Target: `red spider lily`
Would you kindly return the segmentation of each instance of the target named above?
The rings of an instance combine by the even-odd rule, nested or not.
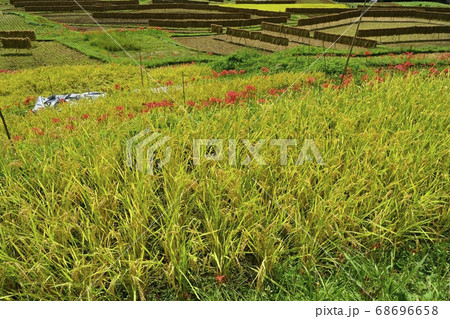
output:
[[[265,99],[258,99],[258,103],[259,103],[263,104],[267,102],[267,100]]]
[[[313,84],[316,80],[314,78],[308,77],[310,78],[307,78],[306,82],[309,84]]]
[[[122,106],[117,106],[116,109],[118,112],[123,112],[124,111],[124,107]]]
[[[15,136],[12,138],[13,140],[18,141],[22,139],[22,137],[17,135],[18,136]]]
[[[223,102],[223,100],[215,97],[211,97],[209,100],[209,103],[212,104],[219,104]]]
[[[264,73],[267,73],[271,71],[266,67],[261,67],[261,71]]]
[[[9,73],[16,73],[16,71],[3,69],[0,69],[0,73],[8,74]]]
[[[170,80],[164,83],[166,84],[164,85],[169,86],[173,84],[173,82],[174,81]]]
[[[23,102],[24,105],[27,105],[31,102],[32,98],[28,96],[27,98],[26,96],[26,98]]]
[[[270,88],[269,90],[269,94],[272,95],[277,95],[278,91],[274,88]]]
[[[185,103],[189,106],[195,106],[195,102],[193,101],[188,101]]]
[[[323,89],[324,88],[327,88],[331,85],[327,83],[323,83],[325,84],[322,84]]]
[[[118,84],[115,84],[114,86],[116,90],[120,90],[121,88],[122,87]]]
[[[396,69],[400,71],[406,71],[407,69],[407,67],[403,64],[397,64],[399,65],[395,65],[395,69]]]
[[[256,88],[255,87],[251,85],[247,85],[246,88],[247,91],[256,91]]]
[[[298,92],[301,88],[301,84],[298,82],[296,82],[293,87],[294,91]]]
[[[73,131],[74,127],[73,125],[68,124],[64,127],[68,130],[71,131]]]
[[[129,113],[128,116],[131,120],[133,118],[136,116],[132,113]]]
[[[230,91],[226,93],[225,100],[226,104],[232,104],[236,103],[239,96],[239,93],[234,91]]]
[[[52,119],[53,123],[58,123],[62,121],[58,118],[54,118]]]
[[[365,50],[364,55],[367,57],[371,56],[371,51],[366,51]]]
[[[241,74],[244,74],[246,71],[242,69],[243,70],[241,70],[237,73]]]
[[[97,118],[97,120],[99,123],[105,120],[106,118],[107,120],[108,115],[106,114],[102,115],[101,117]]]
[[[90,115],[86,114],[84,114],[80,117],[85,120],[90,118]]]
[[[38,135],[44,135],[44,131],[41,129],[37,127],[33,127],[32,130],[32,131]]]
[[[438,75],[440,74],[439,70],[438,70],[433,67],[432,66],[429,70],[430,75],[431,74]]]
[[[215,280],[216,280],[218,284],[224,284],[226,281],[226,276],[224,275],[217,275],[216,277],[215,275]]]
[[[361,79],[362,81],[366,82],[369,78],[370,77],[366,74],[364,74]]]
[[[154,102],[149,102],[145,104],[146,103],[142,104],[146,106],[146,108],[140,112],[143,112],[141,113],[149,112],[151,109],[163,107],[173,107],[174,103],[166,100],[162,100],[164,101]]]
[[[408,59],[410,59],[414,57],[414,53],[412,52],[405,52],[404,54],[406,55]]]

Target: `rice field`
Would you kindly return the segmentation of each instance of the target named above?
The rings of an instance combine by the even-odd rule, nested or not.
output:
[[[449,145],[448,125],[449,75],[447,70],[430,67],[416,69],[405,62],[402,67],[370,71],[363,77],[347,76],[343,89],[332,88],[337,83],[320,72],[304,74],[290,90],[285,91],[300,75],[293,73],[272,74],[266,67],[258,74],[246,75],[245,71],[215,73],[207,66],[195,65],[155,69],[150,71],[176,102],[163,93],[140,89],[139,69],[129,66],[73,66],[62,69],[51,67],[4,74],[0,78],[0,101],[14,140],[10,144],[4,134],[0,135],[0,219],[0,297],[6,300],[255,300],[314,300],[321,299],[368,300],[432,300],[448,298],[448,257]],[[281,165],[278,149],[266,143],[260,150],[265,166],[252,159],[247,165],[245,158],[251,155],[243,144],[238,143],[236,163],[202,160],[198,166],[192,163],[193,139],[249,140],[252,144],[275,138],[299,139],[299,145],[290,150],[286,165]],[[170,136],[171,161],[153,176],[126,166],[126,141],[145,128]],[[89,89],[107,92],[107,96],[94,102],[82,101],[31,114],[29,110],[36,94],[51,94],[47,76],[51,76],[54,91],[63,92]],[[323,157],[325,166],[312,160],[296,165],[299,148],[305,139],[312,139]],[[186,79],[186,107],[184,111],[181,85],[181,71]]]
[[[344,76],[343,72],[347,51],[300,46],[272,54],[245,50],[220,56],[175,42],[166,30],[144,27],[107,29],[128,53],[97,28],[65,25],[35,15],[0,15],[0,30],[35,30],[39,39],[29,53],[0,52],[0,108],[8,128],[9,137],[0,121],[0,300],[425,300],[449,300],[449,258],[450,120],[448,104],[450,98],[449,47],[355,49]],[[89,91],[105,92],[105,97],[68,102],[61,100],[56,107],[34,112],[30,111],[39,96],[48,97],[54,94],[82,93]],[[342,4],[303,3],[292,5],[223,5],[283,12],[286,7],[346,7]],[[142,149],[156,134],[161,145],[152,142],[153,148]],[[363,23],[362,28],[376,28],[381,24]],[[145,72],[135,65],[141,58]]]

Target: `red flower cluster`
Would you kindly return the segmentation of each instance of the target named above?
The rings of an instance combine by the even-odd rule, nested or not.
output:
[[[394,66],[394,68],[400,71],[406,72],[410,67],[414,66],[413,62],[412,64],[409,60],[405,62]]]
[[[28,96],[27,98],[26,96],[26,98],[23,102],[24,105],[28,105],[30,103],[33,98]]]
[[[32,130],[32,131],[38,135],[44,135],[44,131],[41,129],[37,127],[33,127]]]
[[[109,116],[108,114],[103,114],[101,117],[97,118],[97,122],[99,122],[99,123],[107,119]]]
[[[275,96],[276,96],[285,92],[287,91],[284,89],[280,89],[270,88],[268,92],[270,95]]]
[[[219,275],[215,276],[215,279],[218,284],[224,284],[226,281],[226,276],[224,275]]]
[[[0,69],[0,73],[8,74],[9,73],[16,73],[16,71],[8,70],[4,69]]]
[[[309,84],[313,84],[316,80],[314,78],[308,77],[310,78],[307,78],[306,82]]]
[[[141,113],[145,113],[150,111],[151,109],[165,107],[173,107],[174,103],[166,100],[162,100],[164,101],[158,101],[145,103],[142,105],[146,106],[144,110],[141,111]]]
[[[214,71],[213,72],[213,77],[215,78],[221,76],[233,75],[238,74],[244,74],[245,72],[245,70],[239,70],[241,71],[233,70],[224,70],[219,73]]]

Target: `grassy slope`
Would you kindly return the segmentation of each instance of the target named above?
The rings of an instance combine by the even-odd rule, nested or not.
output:
[[[47,68],[0,77],[1,104],[9,103],[11,94],[21,99],[28,93],[49,91],[45,75],[53,75],[56,91],[87,87],[109,89],[108,97],[94,103],[82,102],[77,106],[23,116],[23,107],[4,110],[13,135],[23,137],[12,147],[1,134],[0,179],[1,242],[0,251],[0,294],[3,299],[249,299],[446,299],[448,291],[446,260],[448,251],[448,143],[448,76],[428,76],[427,70],[411,77],[382,75],[386,80],[373,86],[350,87],[339,93],[305,81],[312,76],[318,84],[328,81],[321,73],[304,76],[299,93],[288,94],[271,109],[249,97],[242,106],[212,107],[190,111],[198,126],[178,108],[153,110],[129,120],[128,113],[138,114],[143,101],[159,101],[168,97],[149,92],[133,93],[140,83],[138,69],[124,66],[84,66],[58,70]],[[277,149],[266,145],[260,152],[270,165],[231,166],[224,162],[202,162],[201,166],[192,167],[192,138],[248,138],[254,143],[260,138],[313,138],[327,164],[322,167],[310,162],[299,166],[293,165],[299,150],[290,153],[288,166],[279,166]],[[154,78],[177,81],[182,70],[193,83],[187,89],[188,100],[199,102],[212,96],[223,97],[228,90],[243,91],[249,83],[256,87],[256,98],[275,99],[267,93],[270,87],[284,88],[299,75],[287,73],[267,76],[249,75],[202,79],[212,71],[202,66],[153,70]],[[172,160],[157,176],[148,176],[126,167],[124,153],[125,141],[145,127],[171,136]],[[243,145],[238,146],[238,163],[247,155]],[[214,276],[226,275],[226,283],[218,286]],[[170,90],[171,95],[180,101],[182,91]],[[124,90],[114,91],[114,84],[119,84]],[[103,114],[109,114],[108,119],[97,121]],[[124,111],[116,111],[116,105],[124,106]],[[33,128],[44,129],[42,136]],[[138,238],[130,250],[124,250]],[[90,114],[84,121],[81,114]]]
[[[80,54],[64,48],[53,50],[53,56],[42,56],[39,49],[32,50],[33,56],[17,57],[17,61],[11,61],[14,57],[5,58],[0,55],[0,68],[20,69],[29,66],[76,64],[83,64],[89,59],[81,54],[106,62],[123,63],[132,63],[127,53],[123,52],[114,40],[105,33],[96,31],[84,33],[73,31],[63,25],[52,22],[44,18],[24,13],[19,14],[6,14],[0,18],[0,30],[35,30],[38,40],[51,40],[59,42],[60,46],[64,45],[79,52]],[[170,64],[185,63],[196,61],[208,61],[212,58],[205,54],[177,45],[164,31],[132,29],[124,32],[125,28],[119,30],[107,30],[110,34],[135,60],[139,60],[141,52],[143,57],[143,65],[153,67]]]
[[[437,2],[431,2],[415,1],[411,1],[409,2],[398,2],[397,4],[405,6],[419,6],[436,7],[450,7],[449,5]]]

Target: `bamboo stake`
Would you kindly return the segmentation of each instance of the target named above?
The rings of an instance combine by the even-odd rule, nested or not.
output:
[[[51,94],[54,95],[54,93],[51,81],[50,76],[48,76],[48,79],[51,91]]]
[[[2,112],[2,110],[0,107],[0,116],[4,126],[5,130],[8,140],[12,141],[11,140],[11,137],[9,132],[8,129],[5,119]]]
[[[142,88],[144,88],[144,82],[143,73],[142,58],[142,54],[140,51],[140,72],[141,80]]]
[[[354,44],[356,38],[356,34],[358,33],[360,26],[360,25],[362,18],[363,13],[365,9],[367,0],[365,0],[364,3],[364,5],[360,15],[356,29],[351,45],[344,69],[342,73],[342,75],[340,83],[339,88],[341,88],[344,80],[351,55],[353,50]]]
[[[186,109],[186,103],[185,88],[185,83],[184,76],[184,72],[182,72],[182,80],[183,90],[183,94],[184,106]]]

